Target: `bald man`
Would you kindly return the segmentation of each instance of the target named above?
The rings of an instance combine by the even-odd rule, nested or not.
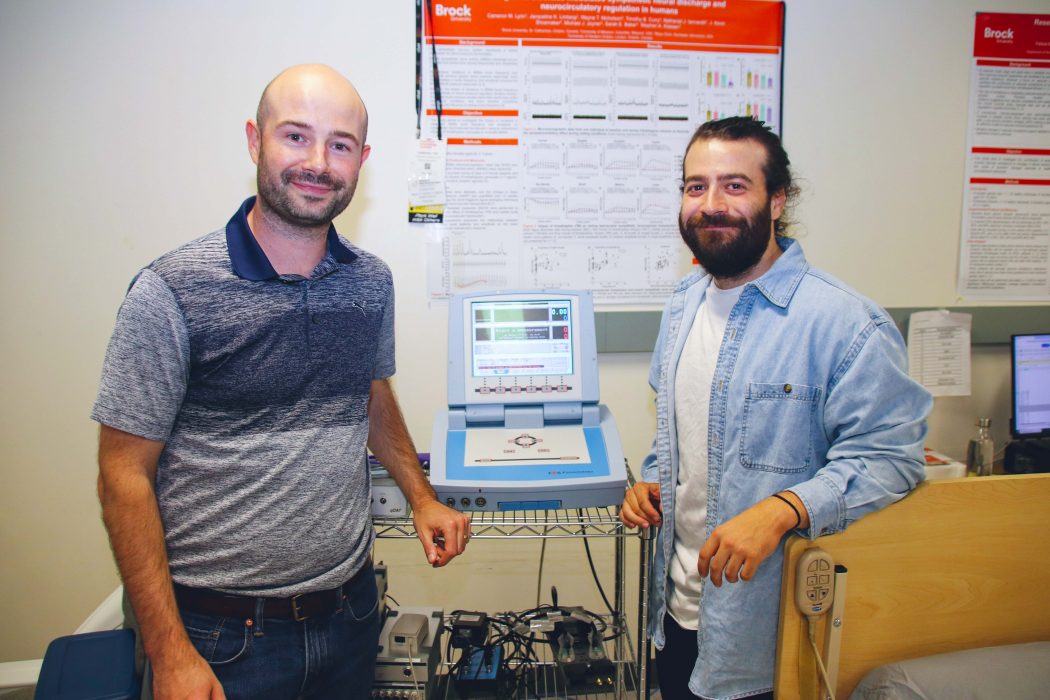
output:
[[[154,698],[369,698],[379,629],[371,551],[370,490],[365,448],[370,447],[407,495],[428,563],[440,567],[463,551],[470,534],[467,517],[438,503],[422,471],[388,379],[394,372],[394,307],[391,274],[385,263],[340,237],[331,222],[352,200],[360,169],[369,155],[366,108],[352,84],[330,67],[311,65],[288,68],[265,87],[256,118],[245,125],[249,152],[257,167],[258,196],[245,201],[226,226],[160,257],[136,275],[119,312],[92,417],[101,424],[98,485],[103,517],[151,668]]]

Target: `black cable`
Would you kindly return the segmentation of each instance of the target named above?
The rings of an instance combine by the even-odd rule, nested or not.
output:
[[[415,63],[416,78],[415,97],[417,120],[416,138],[419,139],[421,134],[422,100],[422,57],[423,35],[422,4],[422,0],[416,0],[416,30]]]
[[[460,650],[459,659],[451,660],[454,654],[450,622],[443,626],[447,631],[445,656],[451,663],[448,678],[455,679],[464,674],[476,652],[479,656],[479,675],[481,663],[492,663],[497,647],[500,651],[494,687],[495,697],[526,700],[540,698],[537,675],[542,663],[536,645],[537,641],[545,647],[551,644],[549,632],[538,637],[533,625],[536,620],[550,626],[552,615],[589,621],[596,633],[606,642],[623,635],[623,628],[617,624],[609,637],[603,634],[611,628],[604,617],[584,608],[545,605],[521,612],[503,612],[493,615],[484,615],[489,627],[489,635],[482,646],[472,645]],[[452,616],[461,611],[452,611]]]
[[[499,697],[516,698],[523,692],[528,698],[530,685],[529,681],[535,666],[540,660],[532,646],[533,638],[531,631],[527,636],[520,633],[517,628],[522,624],[526,624],[527,615],[535,611],[526,611],[525,614],[509,612],[489,619],[496,625],[505,628],[505,632],[493,640],[493,645],[502,643],[504,655],[500,665],[506,676],[506,682]]]
[[[441,93],[438,67],[436,30],[433,13],[432,0],[426,0],[426,7],[430,26],[432,34],[431,51],[432,59],[432,66],[433,88],[437,126],[437,138],[439,142],[442,138],[442,127],[441,123],[442,111]]]
[[[615,611],[608,599],[600,581],[597,573],[589,546],[588,538],[585,536],[581,538],[585,547],[587,558],[593,578],[600,594],[610,613],[615,616]],[[578,509],[579,518],[583,519],[583,513],[582,509]]]

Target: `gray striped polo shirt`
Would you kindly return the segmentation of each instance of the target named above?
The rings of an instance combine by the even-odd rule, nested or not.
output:
[[[390,270],[380,259],[347,243],[330,228],[327,254],[309,278],[276,274],[249,230],[246,217],[255,200],[250,197],[225,227],[160,257],[137,275],[121,307],[106,355],[101,384],[91,417],[103,424],[165,444],[158,465],[156,487],[173,579],[178,583],[236,593],[281,596],[331,588],[350,578],[366,561],[372,541],[368,471],[366,467],[367,407],[371,381],[394,373],[394,298]]]

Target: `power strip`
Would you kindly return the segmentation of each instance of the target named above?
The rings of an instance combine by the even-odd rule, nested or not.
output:
[[[828,553],[818,547],[814,547],[805,551],[799,559],[795,592],[796,602],[801,612],[808,617],[820,616],[827,612],[833,600],[834,588],[834,561]]]

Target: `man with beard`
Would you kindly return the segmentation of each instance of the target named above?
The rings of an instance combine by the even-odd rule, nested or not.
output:
[[[288,68],[265,88],[255,120],[246,123],[248,150],[257,166],[258,198],[247,199],[226,226],[157,259],[135,277],[120,310],[92,417],[101,423],[98,485],[104,520],[152,672],[155,698],[369,698],[379,631],[377,592],[370,557],[372,537],[366,446],[371,448],[407,495],[428,562],[439,567],[463,551],[470,533],[468,518],[438,503],[421,469],[388,378],[394,373],[394,310],[391,272],[381,260],[340,238],[331,222],[351,202],[360,168],[368,156],[366,109],[353,85],[329,67],[310,65]]]
[[[684,155],[680,226],[682,237],[704,270],[684,279],[665,308],[649,379],[657,397],[657,436],[642,466],[642,481],[627,491],[620,516],[627,526],[661,526],[653,575],[650,632],[657,646],[657,674],[664,699],[771,697],[784,535],[793,531],[810,538],[837,532],[864,515],[902,498],[924,477],[922,445],[932,398],[908,376],[904,341],[885,311],[832,277],[809,266],[798,243],[784,236],[785,212],[797,193],[780,139],[759,121],[735,117],[703,124],[695,133]]]

